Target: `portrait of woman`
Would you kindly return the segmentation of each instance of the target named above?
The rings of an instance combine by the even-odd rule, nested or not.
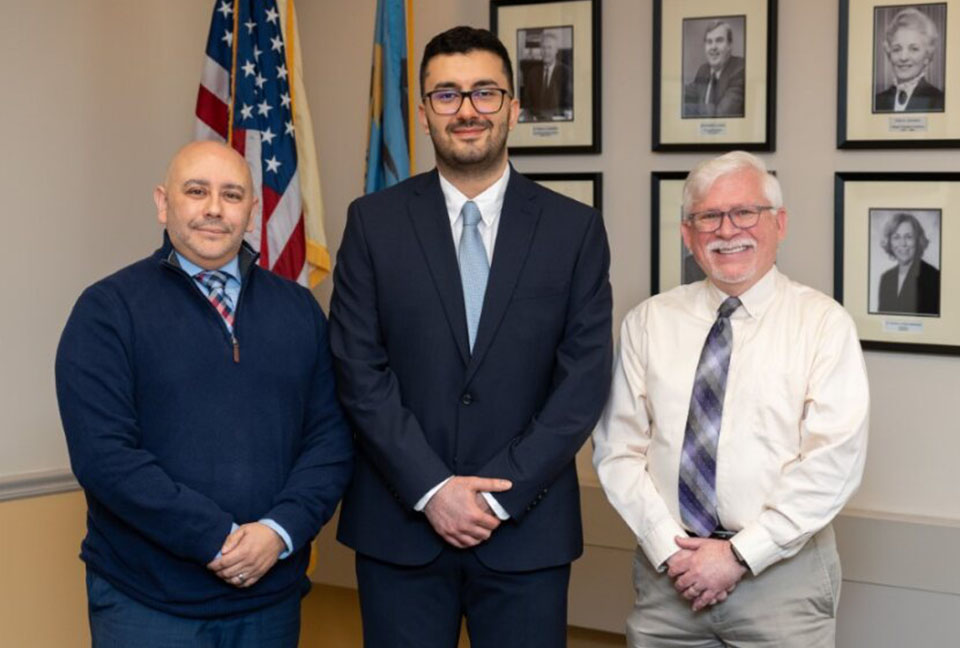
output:
[[[893,83],[875,95],[874,112],[940,112],[944,110],[944,92],[929,79],[929,70],[935,56],[941,52],[939,45],[939,31],[934,21],[925,13],[914,7],[901,9],[890,21],[884,32],[883,50],[889,64],[887,72],[875,71],[878,90],[881,83],[886,84],[892,72]],[[942,60],[939,65],[942,71]]]
[[[930,315],[940,315],[940,270],[921,259],[930,242],[919,220],[912,214],[905,212],[896,212],[883,227],[882,249],[896,264],[880,276],[878,307],[878,312]]]

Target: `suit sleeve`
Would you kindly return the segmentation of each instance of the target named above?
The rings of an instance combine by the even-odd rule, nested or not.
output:
[[[479,475],[510,479],[513,484],[511,490],[495,494],[496,499],[514,519],[520,519],[534,500],[545,493],[564,467],[568,465],[591,432],[603,408],[610,386],[612,358],[611,320],[612,298],[609,280],[609,251],[605,231],[599,213],[594,212],[582,237],[582,243],[573,273],[564,335],[556,351],[552,389],[540,411],[535,415],[526,430],[500,451],[479,471]]]
[[[67,323],[58,348],[55,367],[57,395],[73,471],[86,493],[127,524],[174,555],[205,564],[214,558],[231,529],[234,519],[210,498],[172,479],[158,463],[155,456],[142,448],[134,388],[136,378],[129,345],[133,332],[124,304],[105,288],[94,286],[86,291],[78,301]]]
[[[352,474],[353,462],[352,440],[337,400],[332,363],[329,349],[327,323],[319,306],[311,295],[304,294],[305,300],[312,311],[316,323],[317,341],[315,368],[308,390],[301,449],[283,488],[276,496],[273,507],[264,517],[274,520],[290,535],[293,552],[308,544],[333,514]]]
[[[411,509],[425,493],[453,473],[429,445],[415,416],[403,405],[398,381],[390,366],[388,354],[381,335],[374,264],[367,245],[360,208],[355,201],[349,209],[347,224],[339,251],[334,276],[334,290],[331,306],[331,346],[334,357],[339,395],[358,440],[358,444],[402,502]]]

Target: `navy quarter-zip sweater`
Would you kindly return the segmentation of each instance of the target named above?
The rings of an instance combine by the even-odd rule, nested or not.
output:
[[[73,470],[87,497],[87,533],[80,554],[88,566],[123,592],[147,606],[177,615],[204,618],[249,612],[310,586],[305,576],[310,542],[333,513],[352,472],[352,442],[336,398],[324,315],[308,290],[255,265],[256,254],[245,244],[240,253],[242,284],[235,315],[235,344],[223,321],[193,280],[179,266],[168,237],[156,253],[92,285],[79,297],[62,335],[56,358],[57,394]],[[272,518],[290,534],[294,551],[249,588],[237,589],[206,569],[235,523],[240,524]]]

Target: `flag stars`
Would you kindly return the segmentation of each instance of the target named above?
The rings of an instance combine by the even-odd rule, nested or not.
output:
[[[224,34],[221,40],[225,42],[228,46],[232,46],[233,40],[233,33],[229,30],[225,30]]]
[[[262,51],[256,46],[258,45],[254,45],[253,48],[253,53],[254,59],[259,59],[262,53]]]
[[[244,23],[244,25],[248,30],[248,35],[253,33],[254,29],[256,26],[256,22],[251,19]]]
[[[268,118],[269,111],[274,108],[265,100],[257,105],[258,109],[258,114]]]
[[[277,66],[277,79],[287,79],[288,73],[286,68],[284,64],[279,65],[281,66]]]
[[[269,127],[261,132],[261,141],[267,144],[272,144],[272,140],[276,137],[276,134],[272,133],[272,131]]]
[[[267,171],[270,172],[277,173],[280,166],[281,166],[281,161],[277,160],[276,156],[271,156],[271,158],[265,160],[267,167]]]
[[[263,86],[266,82],[268,80],[258,73],[254,81],[257,88],[258,89],[262,89]]]
[[[292,121],[291,119],[291,121],[287,121],[285,124],[285,134],[293,136],[294,132],[294,125]]]
[[[229,15],[233,13],[233,9],[230,3],[226,1],[222,1],[216,12],[220,12],[225,20]]]
[[[256,68],[255,64],[248,59],[242,67],[245,77],[251,76],[256,72]]]
[[[252,119],[253,115],[253,106],[248,105],[244,103],[240,110],[242,119]]]
[[[283,48],[283,42],[281,36],[276,36],[270,39],[271,45],[271,51],[281,51]]]
[[[291,104],[291,99],[289,93],[283,93],[281,96],[281,103],[283,108],[289,108]]]
[[[267,22],[272,23],[277,23],[279,17],[276,8],[271,8],[266,11],[266,18]]]

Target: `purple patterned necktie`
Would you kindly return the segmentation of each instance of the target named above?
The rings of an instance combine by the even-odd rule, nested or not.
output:
[[[679,470],[679,500],[681,517],[684,524],[698,536],[707,537],[719,526],[716,491],[716,466],[717,448],[722,418],[723,403],[733,340],[730,316],[742,304],[737,297],[729,297],[719,307],[717,317],[706,338],[697,367],[686,426]]]
[[[231,298],[225,291],[226,283],[228,277],[227,273],[220,271],[205,271],[196,274],[195,278],[202,283],[208,292],[207,298],[213,305],[222,318],[230,332],[233,333],[234,315],[234,310]]]

